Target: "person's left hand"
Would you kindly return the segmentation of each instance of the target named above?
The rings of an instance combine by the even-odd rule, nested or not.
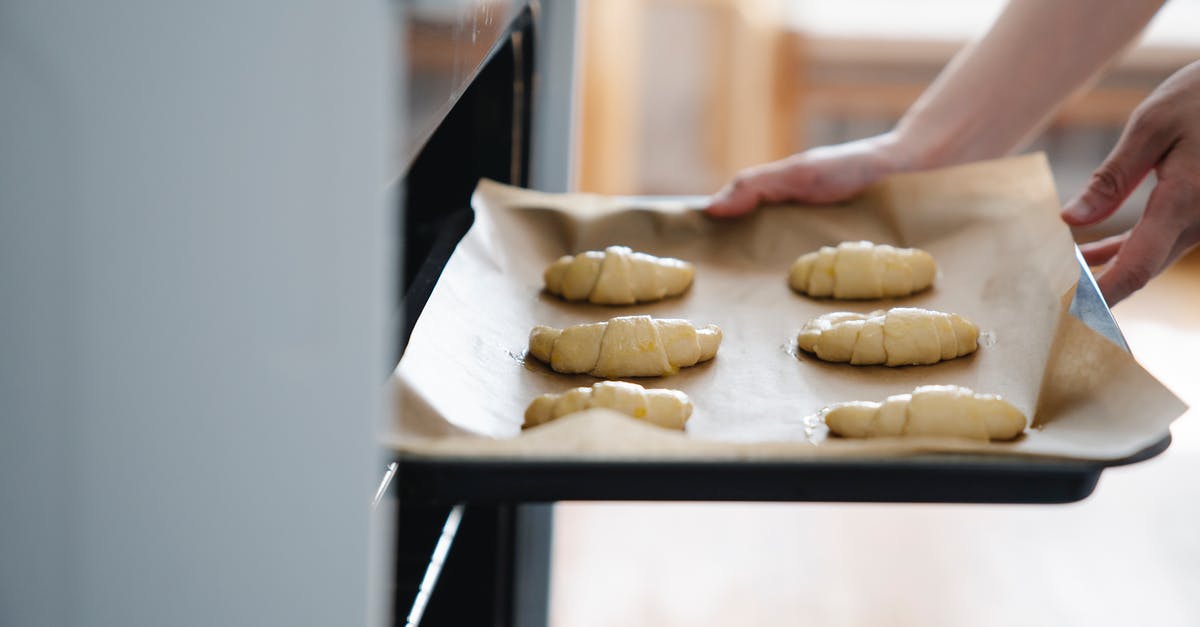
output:
[[[1135,111],[1112,152],[1094,174],[1087,188],[1063,208],[1062,217],[1070,225],[1088,225],[1098,223],[1111,216],[1152,169],[1157,173],[1157,183],[1138,222],[1129,231],[1080,247],[1085,259],[1092,266],[1108,263],[1097,276],[1099,286],[1109,304],[1115,304],[1141,288],[1179,257],[1200,243],[1200,62],[1195,62],[1178,71],[1157,88]]]

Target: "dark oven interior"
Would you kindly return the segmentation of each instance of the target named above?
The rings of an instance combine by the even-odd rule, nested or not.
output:
[[[534,9],[525,5],[496,37],[477,70],[460,74],[464,41],[454,24],[419,24],[409,32],[410,67],[407,82],[410,119],[428,127],[424,137],[415,136],[400,191],[398,229],[398,300],[395,317],[396,348],[391,365],[400,360],[417,320],[452,252],[474,221],[469,201],[478,180],[484,177],[507,183],[529,186],[531,113],[533,77]],[[471,508],[451,532],[455,547],[438,573],[436,595],[431,585],[422,588],[436,545],[454,518],[452,503],[431,503],[402,498],[396,524],[392,624],[466,625],[471,624],[506,624],[513,615],[514,557],[511,550],[517,528],[514,507]],[[440,45],[446,57],[423,60]],[[455,48],[444,48],[447,37]],[[544,610],[544,599],[536,605]]]
[[[517,185],[528,186],[533,69],[533,11],[526,6],[514,20],[508,33],[500,37],[480,68],[417,152],[403,180],[398,239],[402,246],[398,261],[400,278],[396,362],[402,354],[417,319],[447,259],[474,219],[469,200],[477,181],[483,177]],[[422,89],[421,67],[415,67],[410,80],[410,90]]]

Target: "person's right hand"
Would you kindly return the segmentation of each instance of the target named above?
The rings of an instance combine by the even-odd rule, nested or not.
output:
[[[830,203],[845,200],[857,194],[882,177],[907,168],[907,164],[899,157],[895,135],[889,133],[848,143],[811,149],[774,162],[752,167],[742,171],[709,200],[707,211],[716,217],[735,217],[748,213],[761,204],[789,202],[814,203]]]

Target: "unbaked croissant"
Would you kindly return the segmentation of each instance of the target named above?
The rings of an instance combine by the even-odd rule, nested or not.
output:
[[[1026,417],[1015,407],[996,395],[975,393],[967,388],[956,386],[920,386],[913,393],[890,396],[883,402],[853,402],[834,405],[825,414],[825,422],[832,432],[844,437],[861,438],[899,436],[952,436],[986,440],[1005,440],[1017,437],[1026,427]]]
[[[544,394],[536,398],[528,407],[524,416],[524,428],[533,427],[575,412],[597,407],[608,408],[662,427],[682,430],[694,407],[685,393],[676,390],[666,389],[647,389],[633,383],[617,381],[602,381],[590,387],[578,387],[559,394]]]
[[[622,305],[654,301],[683,293],[691,284],[694,274],[694,266],[690,263],[672,258],[662,258],[634,251],[625,246],[610,246],[604,251],[589,251],[575,255],[563,256],[548,266],[544,272],[545,290],[569,301],[586,300],[595,304]]]
[[[888,366],[931,364],[969,354],[976,350],[979,333],[978,327],[960,315],[916,308],[893,308],[886,311],[880,310],[865,314],[846,312],[829,313],[810,320],[802,328],[798,337],[798,347],[826,361],[848,362],[854,365],[884,364]]]
[[[535,327],[530,334],[529,353],[559,373],[585,373],[604,378],[672,375],[681,368],[714,358],[722,338],[722,330],[714,324],[697,330],[690,321],[679,319],[654,319],[648,316],[615,317],[606,322],[576,325],[563,329],[541,326]]]
[[[888,245],[876,245],[868,241],[841,242],[836,248],[827,246],[798,258],[790,268],[789,283],[795,291],[815,297],[832,297],[838,299],[871,299],[906,296],[928,288],[933,282],[936,272],[936,264],[928,252],[912,248],[898,248]]]

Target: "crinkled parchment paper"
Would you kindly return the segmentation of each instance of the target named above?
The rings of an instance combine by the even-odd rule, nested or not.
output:
[[[1040,154],[891,177],[853,201],[832,207],[767,207],[742,220],[720,221],[677,203],[578,195],[544,194],[481,180],[473,200],[477,221],[454,252],[421,317],[396,372],[397,412],[387,444],[403,452],[450,456],[745,459],[817,456],[881,456],[933,451],[961,451],[1113,460],[1131,455],[1161,439],[1186,407],[1130,356],[1065,312],[1079,274],[1070,233],[1058,217],[1058,199],[1045,158]],[[605,411],[585,412],[521,433],[523,409],[537,395],[595,383],[593,377],[560,375],[525,355],[529,330],[536,324],[563,326],[635,313],[720,324],[726,336],[715,360],[664,378],[634,379],[645,387],[672,387],[688,393],[696,407],[685,434],[663,430]],[[881,399],[926,384],[956,384],[1004,396],[1037,423],[1016,442],[987,444],[948,439],[887,439],[856,441],[824,436],[809,418],[833,402]],[[984,330],[983,346],[972,356],[929,366],[894,368],[825,363],[795,349],[795,336],[806,319],[834,310],[864,311],[904,305],[962,313]],[[866,302],[815,301],[790,291],[786,281],[788,266],[800,254],[842,241],[861,239],[927,249],[940,264],[934,289],[908,298]],[[615,244],[692,261],[697,267],[695,284],[684,296],[652,304],[617,307],[567,303],[542,292],[542,269],[561,255]]]

